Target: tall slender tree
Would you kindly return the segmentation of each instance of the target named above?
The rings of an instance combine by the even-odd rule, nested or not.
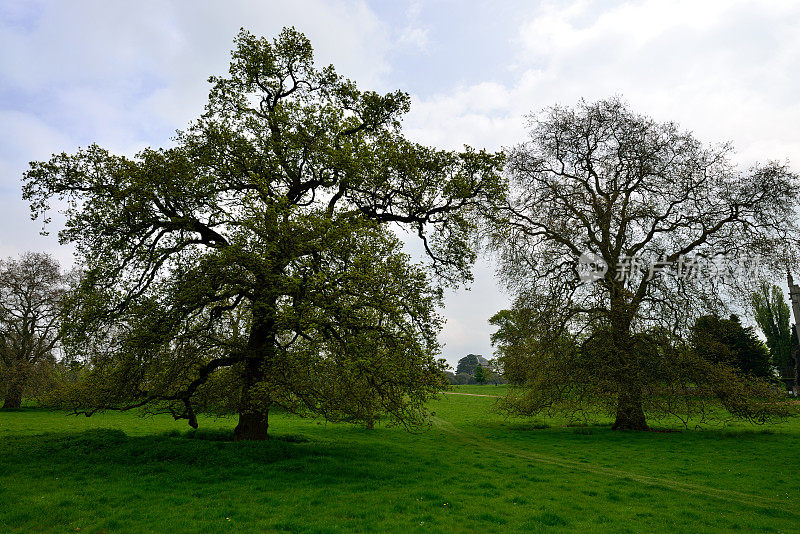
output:
[[[496,171],[503,157],[467,148],[461,152],[441,151],[410,142],[401,135],[400,119],[409,109],[409,95],[399,91],[383,95],[358,89],[355,83],[338,75],[332,66],[315,68],[310,42],[295,29],[286,29],[273,41],[240,32],[227,77],[214,77],[205,114],[176,136],[174,148],[144,150],[133,158],[114,155],[97,146],[32,164],[25,176],[24,194],[36,216],[45,217],[52,198],[66,201],[66,226],[60,233],[61,242],[74,244],[87,273],[73,300],[66,338],[70,348],[90,354],[92,373],[70,400],[82,411],[139,407],[168,412],[197,426],[197,412],[225,408],[239,412],[236,439],[266,439],[270,406],[339,419],[371,421],[377,409],[408,425],[423,419],[425,401],[440,388],[436,306],[441,294],[438,284],[457,284],[470,278],[472,210],[501,189]],[[428,273],[412,263],[388,225],[408,229],[419,237],[430,260]]]
[[[756,323],[764,335],[770,352],[772,363],[780,372],[783,378],[790,377],[796,381],[796,366],[794,361],[790,320],[790,309],[779,286],[763,284],[751,295],[751,303]]]

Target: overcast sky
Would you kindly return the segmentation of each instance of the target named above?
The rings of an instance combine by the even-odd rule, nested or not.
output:
[[[310,38],[319,64],[333,63],[339,72],[356,81],[362,89],[405,90],[413,96],[412,111],[403,123],[408,137],[444,148],[459,148],[464,144],[496,150],[524,140],[524,115],[555,103],[574,104],[581,97],[592,100],[620,94],[633,108],[661,120],[674,120],[706,142],[732,141],[742,165],[776,158],[800,165],[800,3],[724,1],[562,2],[473,2],[219,1],[139,2],[2,0],[0,7],[0,256],[15,255],[24,250],[50,251],[65,263],[71,262],[71,250],[59,246],[54,238],[38,236],[40,224],[29,220],[28,209],[20,197],[20,177],[28,162],[95,142],[117,153],[132,155],[143,147],[167,145],[173,132],[201,113],[208,91],[207,76],[225,73],[233,38],[240,27],[272,38],[285,26],[294,26]],[[471,290],[448,294],[444,316],[449,319],[441,337],[450,364],[469,352],[491,356],[489,317],[509,301],[495,282],[490,264],[480,262]]]

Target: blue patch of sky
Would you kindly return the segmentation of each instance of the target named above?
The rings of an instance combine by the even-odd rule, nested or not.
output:
[[[16,30],[20,30],[29,32],[34,29],[44,10],[44,2],[28,0],[3,0],[0,4],[0,26]]]

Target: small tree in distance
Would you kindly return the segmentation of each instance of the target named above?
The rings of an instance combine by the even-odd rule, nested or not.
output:
[[[478,365],[481,365],[483,358],[479,355],[473,354],[469,354],[459,360],[457,365],[456,372],[458,374],[465,374],[474,377],[475,372]]]
[[[474,377],[475,380],[478,384],[483,385],[487,382],[488,378],[487,377],[487,372],[481,364],[478,364],[475,370]]]

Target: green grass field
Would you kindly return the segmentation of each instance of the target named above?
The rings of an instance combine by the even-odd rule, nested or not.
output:
[[[610,532],[674,531],[685,532],[797,532],[800,528],[800,478],[800,420],[766,428],[737,425],[725,429],[663,433],[618,433],[601,426],[565,427],[552,420],[505,419],[493,411],[495,397],[447,395],[431,404],[435,414],[431,427],[413,435],[399,428],[377,427],[373,432],[349,425],[335,425],[278,414],[271,416],[272,441],[260,443],[235,443],[228,440],[235,420],[204,418],[197,433],[168,417],[142,418],[130,413],[99,414],[87,419],[33,408],[0,413],[0,529],[4,532],[301,532],[418,531],[451,532],[559,531]],[[462,386],[455,392],[502,395],[503,386]]]

